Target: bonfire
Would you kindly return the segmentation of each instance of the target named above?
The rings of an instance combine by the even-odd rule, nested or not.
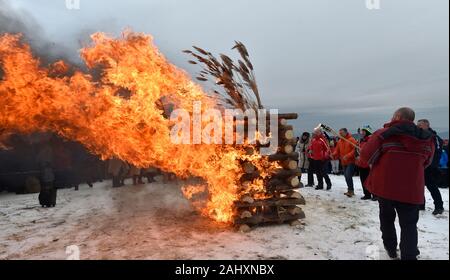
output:
[[[297,117],[290,115],[277,119],[282,127],[281,155],[265,156],[256,150],[262,144],[245,142],[241,145],[214,144],[202,142],[188,145],[171,142],[171,131],[175,124],[167,108],[183,109],[191,115],[195,113],[194,104],[201,102],[201,113],[211,108],[222,110],[226,108],[251,109],[259,110],[263,109],[252,65],[246,47],[238,41],[234,47],[242,57],[236,62],[226,55],[220,55],[220,59],[198,47],[185,51],[194,58],[190,63],[203,65],[195,83],[187,73],[169,62],[159,51],[149,35],[127,31],[116,39],[101,33],[92,34],[92,43],[79,51],[87,70],[82,70],[64,61],[57,61],[50,65],[43,65],[38,57],[33,56],[30,46],[25,42],[20,34],[5,34],[0,37],[0,76],[0,141],[15,133],[26,134],[37,132],[50,132],[82,144],[92,153],[105,160],[115,157],[141,168],[157,167],[164,171],[171,172],[183,179],[195,177],[201,179],[199,184],[183,186],[183,192],[188,199],[192,199],[202,214],[218,222],[233,223],[242,218],[252,218],[258,209],[250,206],[257,199],[271,199],[281,196],[267,191],[268,186],[276,187],[273,174],[285,179],[280,180],[291,186],[290,190],[299,186],[298,173],[294,164],[295,158],[292,148],[292,127],[287,126],[286,119]],[[214,89],[206,92],[198,82],[213,81]],[[290,207],[290,212],[297,220],[300,212]],[[203,129],[209,125],[210,120],[204,119],[200,124]],[[206,194],[203,201],[194,201],[201,194]],[[100,78],[93,73],[101,73]],[[259,204],[263,207],[271,204]]]

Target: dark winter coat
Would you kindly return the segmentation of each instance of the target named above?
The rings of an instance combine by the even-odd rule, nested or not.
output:
[[[55,176],[52,168],[50,165],[46,165],[48,166],[43,167],[41,171],[41,180],[44,185],[47,184],[53,183],[55,179]]]
[[[435,152],[434,155],[430,168],[439,168],[440,161],[443,149],[443,142],[442,138],[437,135],[436,131],[432,130],[434,129],[429,129],[429,130],[433,135],[433,140],[435,148]]]
[[[420,205],[424,203],[424,169],[431,164],[433,157],[435,147],[433,143],[433,136],[431,132],[420,129],[413,122],[405,121],[397,121],[386,124],[384,128],[377,131],[374,134],[361,150],[360,162],[364,167],[371,166],[371,171],[366,183],[368,190],[375,195],[382,198],[400,202]]]

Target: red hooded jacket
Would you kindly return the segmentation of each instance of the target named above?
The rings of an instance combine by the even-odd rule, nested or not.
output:
[[[366,144],[362,147],[359,162],[363,167],[371,166],[371,172],[366,182],[366,186],[370,192],[382,198],[412,204],[423,204],[424,200],[424,170],[431,162],[434,152],[433,138],[430,132],[420,129],[412,122],[408,121],[395,121],[385,125],[383,129],[376,131]]]
[[[308,148],[309,157],[315,160],[320,160],[320,161],[329,159],[330,153],[330,148],[325,137],[323,136],[316,136],[316,135],[312,138],[310,146]]]

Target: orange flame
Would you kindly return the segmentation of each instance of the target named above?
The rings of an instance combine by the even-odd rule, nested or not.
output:
[[[170,140],[171,123],[164,115],[161,100],[171,103],[192,113],[193,101],[200,101],[209,108],[218,106],[186,73],[167,61],[154,45],[151,36],[127,31],[119,38],[114,39],[102,33],[92,34],[93,44],[81,50],[81,57],[90,70],[101,70],[102,75],[100,80],[95,80],[92,75],[77,70],[68,75],[69,66],[60,61],[48,67],[42,67],[38,58],[33,57],[30,47],[21,41],[21,35],[6,34],[0,37],[0,63],[4,76],[0,82],[0,139],[9,133],[53,132],[63,137],[80,142],[90,151],[104,159],[116,157],[140,167],[156,166],[163,170],[172,172],[183,178],[194,176],[203,178],[207,187],[208,200],[201,213],[221,222],[231,222],[233,218],[233,204],[243,194],[238,185],[242,171],[238,161],[246,157],[243,149],[235,146],[198,144],[199,145],[173,145]],[[271,165],[258,154],[249,158],[259,168],[270,169]],[[256,181],[252,186],[252,190],[264,187],[261,182]],[[191,195],[197,192],[186,187],[184,192]]]

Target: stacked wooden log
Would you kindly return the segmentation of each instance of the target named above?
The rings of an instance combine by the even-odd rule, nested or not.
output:
[[[279,134],[279,146],[276,153],[268,156],[269,161],[278,162],[281,167],[271,174],[271,176],[264,178],[264,184],[265,188],[263,194],[259,193],[252,196],[248,195],[243,197],[234,205],[236,214],[234,221],[241,231],[247,231],[256,226],[269,223],[289,223],[296,226],[302,222],[298,221],[306,217],[300,206],[305,204],[305,200],[298,190],[301,186],[300,180],[301,172],[297,163],[299,155],[294,150],[296,140],[292,125],[288,125],[288,120],[297,119],[298,114],[280,114],[278,118]],[[251,164],[243,162],[242,167],[245,173],[241,179],[242,187],[245,188],[247,184],[251,184],[251,181],[261,177],[259,173]],[[249,153],[254,152],[249,148]]]

